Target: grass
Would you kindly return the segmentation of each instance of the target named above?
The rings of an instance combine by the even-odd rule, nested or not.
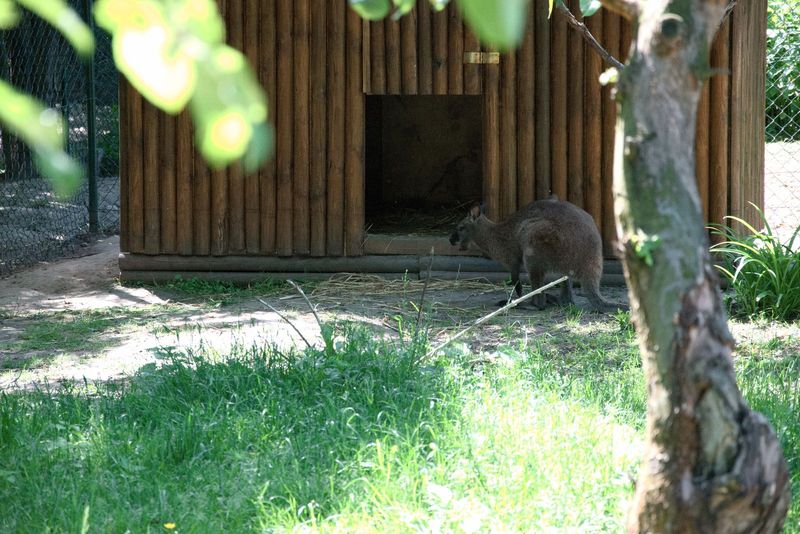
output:
[[[534,531],[619,532],[638,464],[644,423],[645,389],[634,337],[625,313],[586,326],[574,311],[568,321],[527,342],[510,333],[493,354],[476,355],[464,346],[453,346],[444,357],[421,365],[415,360],[424,349],[424,342],[382,340],[358,326],[339,326],[334,352],[289,353],[262,347],[239,347],[224,358],[205,354],[168,354],[161,366],[147,365],[129,383],[100,385],[90,395],[73,389],[0,395],[0,532],[78,531],[85,525],[97,532],[165,532],[164,524],[175,523],[179,532],[307,531],[326,532],[501,532]],[[747,344],[737,362],[740,384],[749,402],[769,417],[780,434],[792,469],[795,493],[800,489],[800,417],[796,402],[800,369],[798,340],[781,339]],[[786,532],[800,532],[800,507],[795,503]]]
[[[718,268],[722,275],[729,283],[733,292],[733,298],[730,306],[732,314],[747,317],[763,316],[770,319],[785,321],[800,317],[800,252],[795,250],[795,241],[800,233],[800,225],[794,232],[788,241],[784,243],[773,232],[762,211],[753,205],[757,209],[765,228],[761,232],[742,219],[730,216],[725,218],[736,222],[748,231],[744,235],[727,226],[716,226],[711,230],[724,240],[710,248],[722,260]]]

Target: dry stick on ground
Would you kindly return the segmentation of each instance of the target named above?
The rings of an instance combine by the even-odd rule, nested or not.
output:
[[[310,350],[313,347],[310,343],[300,330],[284,315],[278,310],[262,299],[260,297],[258,300],[265,306],[267,307],[275,313],[282,319],[290,325],[301,338],[305,343]]]
[[[509,302],[502,307],[489,314],[484,316],[427,352],[422,360],[428,359],[437,352],[452,342],[461,337],[475,327],[480,325],[499,314],[518,305],[523,302],[562,282],[565,282],[568,278],[566,275],[556,280],[530,292],[522,296],[515,300]]]
[[[325,344],[326,352],[329,356],[333,354],[333,342],[330,333],[327,332],[318,314],[314,305],[310,301],[300,286],[292,280],[287,280],[287,282],[295,288],[305,301],[309,307],[320,329],[320,333]]]

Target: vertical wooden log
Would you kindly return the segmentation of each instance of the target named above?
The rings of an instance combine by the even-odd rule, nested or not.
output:
[[[276,154],[277,176],[277,220],[276,253],[281,256],[291,256],[293,252],[293,169],[292,165],[294,118],[293,107],[294,98],[293,17],[293,0],[277,0],[276,24],[278,29],[277,36],[277,63]]]
[[[620,48],[618,58],[621,62],[625,63],[629,57],[632,43],[632,29],[631,22],[623,18],[620,24]]]
[[[766,0],[753,0],[737,4],[732,14],[732,57],[736,59],[731,62],[731,145],[730,149],[731,167],[731,214],[741,216],[756,227],[760,227],[760,221],[756,210],[747,203],[752,202],[763,210],[764,204],[765,115],[764,110],[765,94]]]
[[[550,125],[552,188],[552,192],[562,200],[568,199],[568,119],[568,53],[567,46],[569,29],[566,24],[564,17],[558,13],[554,13],[551,22],[551,52],[550,57],[552,90],[551,94],[551,118]]]
[[[417,2],[416,8],[418,19],[417,25],[418,41],[418,86],[419,94],[428,95],[433,93],[433,75],[432,66],[433,56],[431,7],[429,2]]]
[[[440,95],[444,95],[448,94],[448,59],[448,38],[448,11],[437,12],[433,11],[432,16],[433,61],[432,65],[433,75],[433,94]]]
[[[417,50],[417,10],[416,8],[400,19],[401,31],[402,71],[402,92],[406,95],[414,95],[418,93],[418,73]]]
[[[327,189],[327,253],[332,256],[340,256],[344,254],[344,184],[345,178],[344,169],[345,151],[346,63],[346,54],[345,43],[347,6],[344,0],[328,0],[328,53],[327,78],[329,83],[327,99],[328,133],[327,146],[328,150],[327,155],[328,178]]]
[[[464,45],[464,26],[459,12],[455,3],[451,2],[447,9],[448,15],[448,94],[453,95],[459,95],[464,93],[464,71],[463,67]]]
[[[587,49],[585,53],[585,124],[584,147],[584,180],[585,208],[593,217],[598,228],[602,226],[602,187],[601,183],[602,165],[602,132],[601,87],[598,80],[603,69],[602,60],[595,51]],[[602,41],[603,19],[605,14],[602,10],[586,19],[586,24],[590,32]]]
[[[261,212],[260,207],[260,181],[258,172],[250,172],[244,178],[244,186],[245,196],[244,201],[245,219],[244,223],[245,245],[245,251],[249,254],[257,254],[260,249]],[[259,0],[246,0],[244,8],[244,23],[243,50],[251,65],[257,65],[260,60],[259,53],[259,19],[261,15],[259,5]]]
[[[398,95],[402,93],[401,59],[400,42],[400,22],[389,19],[385,19],[385,49],[386,55],[385,60],[386,64],[387,94]]]
[[[130,178],[130,159],[132,155],[124,151],[119,154],[120,158],[119,165],[120,211],[119,215],[120,225],[120,252],[129,252],[129,203],[130,194],[129,190]],[[128,89],[122,77],[120,77],[118,87],[119,115],[120,124],[119,129],[119,146],[130,148],[130,137],[129,133],[130,123],[130,109],[129,98],[127,94]]]
[[[545,198],[550,194],[552,186],[551,180],[550,113],[550,24],[547,4],[543,2],[534,2],[532,9],[534,16],[534,40],[535,62],[534,72],[535,90],[535,173],[536,198]]]
[[[228,231],[229,235],[227,253],[243,254],[245,250],[245,211],[244,174],[242,166],[238,161],[228,166],[228,184],[229,212]],[[226,24],[228,31],[230,44],[238,50],[242,50],[244,34],[243,27],[244,22],[243,9],[243,0],[227,0],[226,5]]]
[[[484,97],[483,158],[484,167],[483,180],[483,198],[486,208],[487,214],[490,218],[497,219],[501,214],[500,183],[501,179],[500,146],[500,65],[485,65]]]
[[[327,38],[326,26],[327,22],[326,9],[327,0],[312,0],[311,7],[312,20],[311,25],[311,115],[310,119],[311,137],[310,168],[310,203],[311,233],[310,251],[312,256],[324,256],[326,240],[326,138],[327,134],[326,105],[327,94],[326,90]]]
[[[210,255],[222,255],[228,252],[230,211],[229,197],[228,174],[225,169],[212,169],[210,189],[211,193],[210,210],[211,227],[210,232]],[[220,0],[219,8],[224,17],[228,17],[227,5],[229,0]]]
[[[159,183],[161,167],[160,167],[158,146],[159,140],[159,114],[158,109],[146,102],[143,107],[143,128],[148,133],[144,138],[144,250],[145,254],[158,254],[160,250],[160,183]]]
[[[518,179],[517,202],[520,207],[534,200],[535,196],[535,110],[534,106],[535,92],[535,58],[533,21],[530,19],[527,31],[519,52],[519,60],[517,68],[518,86],[517,98],[518,130]],[[533,18],[533,12],[529,16]]]
[[[710,150],[710,83],[705,83],[703,88],[698,106],[696,133],[696,169],[697,183],[701,204],[702,215],[705,222],[709,222],[709,214]]]
[[[211,201],[211,172],[199,152],[194,152],[193,163],[194,163],[193,184],[193,255],[211,255],[211,228],[212,224]]]
[[[276,50],[276,0],[266,0],[261,4],[260,21],[260,56],[257,62],[259,79],[266,91],[269,104],[269,116],[271,124],[275,125],[277,94],[276,71],[276,64],[278,60]],[[276,235],[276,158],[274,152],[272,156],[259,171],[260,191],[260,253],[265,254],[271,254],[275,253]]]
[[[160,252],[172,254],[176,252],[177,225],[176,202],[176,125],[174,116],[161,115],[159,126],[159,154],[160,210]]]
[[[191,117],[188,110],[184,110],[176,119],[176,208],[177,218],[176,241],[177,253],[183,255],[191,255],[193,251],[193,210],[192,199],[193,167],[192,162],[193,154],[192,142]]]
[[[512,51],[503,55],[501,62],[501,115],[500,119],[501,137],[501,217],[505,218],[516,210],[517,206],[517,133],[516,110],[516,53]]]
[[[360,256],[363,252],[363,234],[365,214],[364,207],[364,95],[362,89],[362,70],[356,66],[361,66],[361,37],[362,29],[360,17],[353,10],[348,10],[347,21],[347,77],[346,96],[347,100],[346,118],[345,195],[346,220],[345,225],[345,252],[347,256]]]
[[[128,83],[123,83],[128,109],[128,125],[126,129],[129,135],[129,146],[127,150],[122,151],[124,167],[128,172],[128,193],[129,197],[128,226],[128,250],[133,253],[144,253],[144,184],[143,111],[143,99]]]
[[[482,73],[481,66],[477,64],[463,64],[464,76],[464,90],[465,94],[474,95],[478,95],[482,93]],[[465,26],[464,29],[464,52],[476,52],[481,51],[481,46],[479,40],[471,30]],[[460,61],[463,63],[463,56]]]
[[[295,13],[294,58],[294,144],[294,167],[293,180],[294,206],[293,219],[294,239],[293,246],[295,254],[306,255],[310,253],[309,176],[309,107],[310,21],[309,0],[294,0]],[[355,67],[360,71],[362,67],[360,63]]]
[[[602,178],[601,182],[602,198],[602,224],[600,228],[603,239],[605,257],[615,257],[614,244],[616,240],[616,228],[614,210],[613,186],[614,143],[617,106],[612,96],[613,86],[605,86],[602,91]],[[606,11],[603,15],[603,38],[601,42],[611,55],[620,59],[620,32],[621,16]]]
[[[568,82],[567,94],[568,106],[567,174],[568,184],[568,197],[569,201],[581,207],[585,206],[583,186],[583,162],[584,156],[583,137],[585,133],[584,124],[584,88],[583,71],[584,67],[583,38],[579,33],[568,28],[567,52]],[[572,0],[570,4],[571,9],[579,21],[583,20],[577,0]]]
[[[380,95],[386,93],[386,59],[385,46],[386,42],[384,21],[381,20],[370,23],[370,73],[371,77],[370,86],[370,94]]]
[[[729,141],[728,137],[729,121],[728,109],[730,96],[729,91],[729,76],[713,76],[710,81],[710,124],[711,128],[709,136],[710,162],[709,176],[710,216],[712,223],[723,223],[728,211],[728,190],[729,180],[728,153]],[[729,64],[730,23],[728,19],[722,26],[712,47],[710,60],[712,67],[727,68]]]

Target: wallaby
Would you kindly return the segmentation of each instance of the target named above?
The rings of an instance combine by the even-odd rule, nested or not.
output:
[[[601,237],[592,217],[585,211],[574,205],[552,196],[545,200],[535,201],[525,206],[502,222],[494,223],[483,214],[479,206],[474,206],[449,239],[452,245],[460,245],[460,250],[467,250],[470,242],[474,242],[484,254],[501,263],[510,270],[516,296],[522,296],[522,285],[519,278],[522,265],[527,269],[533,289],[543,286],[546,273],[554,273],[571,277],[562,287],[559,302],[564,305],[573,303],[572,278],[579,280],[593,311],[611,311],[627,307],[608,302],[602,298],[599,292],[599,284],[603,269]],[[532,300],[535,307],[542,308],[548,303],[546,294],[538,294]]]

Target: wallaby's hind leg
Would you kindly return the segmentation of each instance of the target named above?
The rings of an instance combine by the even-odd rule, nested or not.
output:
[[[544,272],[535,270],[529,268],[529,276],[533,291],[544,285]],[[532,297],[531,302],[532,305],[539,309],[544,309],[547,304],[547,296],[545,293],[541,293]]]
[[[572,281],[572,278],[568,278],[563,284],[561,288],[561,293],[559,299],[559,304],[564,305],[569,305],[574,304]]]

